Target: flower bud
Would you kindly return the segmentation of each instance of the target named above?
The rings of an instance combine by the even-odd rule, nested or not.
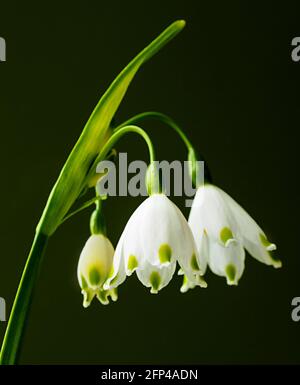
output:
[[[108,295],[114,300],[116,300],[116,292],[107,291],[103,289],[103,285],[106,280],[107,279],[112,268],[114,249],[111,243],[107,237],[101,234],[94,234],[89,237],[80,255],[77,272],[79,284],[82,290],[82,293],[84,297],[83,306],[88,307],[95,295],[101,303],[106,304],[108,303]]]

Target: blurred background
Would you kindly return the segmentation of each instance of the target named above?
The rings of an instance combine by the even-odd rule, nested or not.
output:
[[[300,259],[295,245],[299,235],[298,151],[300,64],[291,60],[291,39],[300,35],[299,8],[296,1],[275,2],[231,1],[99,1],[73,3],[1,2],[0,35],[7,40],[7,62],[0,63],[1,209],[0,296],[5,298],[9,312],[38,221],[52,185],[97,101],[113,79],[132,57],[175,19],[183,18],[188,22],[185,30],[140,70],[129,89],[116,117],[118,123],[144,110],[155,110],[167,113],[179,122],[208,163],[216,183],[245,207],[277,245],[284,267],[278,271],[247,256],[245,272],[238,287],[227,287],[225,279],[207,273],[208,288],[179,293],[181,278],[177,277],[155,297],[133,275],[119,288],[119,301],[105,307],[94,301],[89,309],[84,310],[76,275],[78,256],[89,234],[89,210],[75,217],[59,229],[49,243],[31,310],[20,361],[25,364],[175,363],[179,364],[276,363],[299,363],[300,324],[291,320],[291,300],[300,294]],[[130,215],[143,199],[118,196],[107,201],[106,212],[109,237],[115,245]],[[169,128],[154,122],[143,125],[153,137],[159,159],[186,159],[186,149]],[[146,148],[141,139],[132,135],[121,141],[117,149],[129,152],[129,159],[148,159]],[[188,215],[182,198],[175,202]],[[7,324],[0,322],[1,341]]]

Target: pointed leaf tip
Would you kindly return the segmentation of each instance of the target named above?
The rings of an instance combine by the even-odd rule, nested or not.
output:
[[[180,30],[184,28],[186,24],[186,21],[182,19],[180,20],[178,20],[173,23],[176,23],[177,25]]]

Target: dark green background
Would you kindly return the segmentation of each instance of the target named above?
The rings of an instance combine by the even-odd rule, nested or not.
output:
[[[168,24],[179,17],[187,20],[187,27],[174,41],[142,68],[135,79],[117,115],[119,122],[136,113],[153,109],[170,114],[184,127],[195,145],[206,157],[216,182],[245,207],[278,246],[278,255],[282,256],[283,268],[277,271],[247,256],[245,272],[237,288],[227,287],[224,279],[208,274],[208,289],[191,291],[184,295],[179,293],[180,281],[177,277],[157,296],[152,295],[133,276],[122,285],[118,302],[104,308],[95,301],[87,311],[81,307],[82,300],[76,277],[77,259],[88,234],[89,211],[79,215],[59,229],[49,244],[34,298],[20,363],[299,363],[300,324],[291,321],[291,299],[300,295],[300,259],[297,245],[299,237],[298,182],[299,77],[300,64],[291,61],[291,39],[300,35],[299,9],[293,1],[279,2],[225,1],[93,1],[60,3],[0,2],[0,35],[7,41],[7,63],[0,63],[1,219],[0,295],[5,298],[10,309],[37,223],[50,190],[62,166],[98,99],[124,65]],[[106,208],[109,236],[115,245],[127,220],[141,199],[111,197]],[[185,159],[185,149],[172,131],[159,124],[148,124],[160,159]],[[120,151],[129,151],[131,159],[147,159],[146,148],[140,139],[130,135],[119,146]],[[0,340],[4,333],[6,323],[0,323]],[[176,201],[187,215],[182,199]]]

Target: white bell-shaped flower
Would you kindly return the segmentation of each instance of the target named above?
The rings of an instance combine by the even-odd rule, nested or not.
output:
[[[177,261],[185,274],[196,284],[200,285],[196,277],[204,273],[201,269],[202,263],[196,248],[191,230],[185,218],[177,206],[168,199],[166,195],[162,194],[153,194],[144,201],[136,210],[132,215],[127,224],[118,243],[114,257],[113,268],[113,273],[105,283],[104,288],[111,289],[117,286],[125,280],[126,276],[131,275],[135,270],[140,281],[146,286],[151,288],[151,293],[156,293],[169,283],[175,271]],[[206,286],[205,282],[201,280],[201,285]]]
[[[245,253],[244,248],[255,258],[261,262],[276,268],[281,267],[281,262],[274,256],[270,252],[276,249],[276,246],[268,241],[266,235],[262,230],[244,209],[234,201],[231,197],[218,187],[209,184],[198,188],[191,210],[189,218],[189,223],[193,233],[197,247],[203,257],[203,261],[207,261],[211,269],[215,274],[226,277],[228,285],[236,285],[242,274],[244,269]],[[192,284],[186,283],[186,289],[192,287]]]
[[[112,268],[114,249],[108,238],[102,234],[93,234],[88,239],[81,253],[79,260],[77,272],[78,279],[82,292],[84,298],[83,303],[83,307],[88,307],[95,296],[97,297],[102,304],[107,304],[109,303],[108,299],[109,295],[114,302],[117,298],[117,294],[116,290],[105,290],[103,286]]]

